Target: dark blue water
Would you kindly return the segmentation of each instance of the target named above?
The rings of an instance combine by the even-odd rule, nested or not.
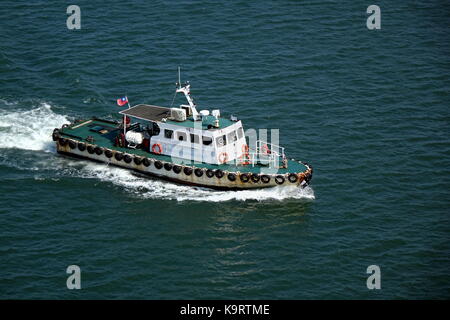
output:
[[[449,3],[444,1],[376,1],[381,9],[381,30],[366,29],[366,8],[372,3],[360,1],[323,2],[303,1],[189,1],[77,1],[82,13],[80,30],[66,29],[66,1],[2,1],[0,12],[0,261],[0,298],[71,298],[206,299],[214,298],[261,299],[386,299],[450,298],[450,214],[450,160],[449,121],[450,78]],[[132,104],[143,103],[170,106],[180,65],[183,79],[192,82],[192,93],[201,108],[220,108],[223,114],[238,114],[246,128],[278,128],[289,157],[309,162],[315,167],[311,189],[222,192],[195,189],[135,176],[124,170],[58,156],[51,140],[52,129],[74,119],[95,116],[114,118],[119,110],[114,100],[126,94]],[[81,267],[82,290],[66,289],[66,267],[75,264]],[[367,267],[374,264],[381,268],[381,290],[366,289]],[[185,102],[179,96],[174,104]]]

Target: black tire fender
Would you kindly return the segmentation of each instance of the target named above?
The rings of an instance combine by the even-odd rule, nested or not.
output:
[[[173,168],[173,172],[177,174],[178,174],[182,171],[182,167],[178,165],[174,165]]]
[[[270,182],[270,176],[266,175],[262,175],[261,177],[261,181],[266,184]]]
[[[123,153],[119,152],[116,152],[114,156],[117,161],[121,161],[122,160],[124,156]]]
[[[296,183],[298,180],[298,175],[294,173],[290,173],[288,176],[288,179],[290,183]]]
[[[82,151],[82,152],[86,150],[86,144],[82,142],[79,142],[78,145],[78,150]]]
[[[131,163],[133,159],[132,158],[129,154],[125,154],[124,157],[124,161],[129,164],[130,163]]]
[[[220,179],[224,176],[224,172],[220,169],[216,169],[218,170],[215,170],[215,176],[219,179]]]
[[[142,162],[145,167],[149,167],[151,165],[151,161],[147,158],[144,158]]]
[[[154,164],[155,166],[158,170],[162,168],[163,166],[162,162],[158,160],[157,161],[156,160]]]
[[[236,174],[232,172],[228,173],[227,177],[229,181],[233,182],[236,181]]]
[[[193,172],[193,171],[192,167],[184,167],[183,171],[185,175],[190,176]]]
[[[279,175],[275,177],[275,180],[276,184],[280,185],[284,183],[285,182],[285,178],[281,175]]]
[[[214,171],[210,169],[207,169],[206,172],[206,176],[210,178],[214,177]]]
[[[200,168],[196,168],[194,171],[194,172],[197,177],[201,177],[203,175],[204,171],[204,170]]]
[[[240,174],[240,178],[241,182],[246,183],[250,180],[249,174],[245,173],[241,173],[243,174]]]
[[[103,153],[103,149],[102,148],[97,146],[94,150],[97,155],[101,155]]]

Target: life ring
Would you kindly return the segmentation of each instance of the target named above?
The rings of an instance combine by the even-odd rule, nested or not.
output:
[[[215,170],[215,176],[220,179],[224,176],[224,172],[220,169],[216,169],[218,170]]]
[[[152,147],[152,152],[156,154],[161,154],[162,152],[162,148],[161,144],[157,143],[155,144],[153,144]]]
[[[234,182],[236,179],[236,174],[232,172],[230,172],[227,177],[228,177],[228,180],[232,182]]]
[[[228,154],[225,152],[223,152],[219,154],[218,159],[220,164],[226,163],[228,160]]]
[[[298,178],[297,174],[293,173],[290,173],[288,176],[288,178],[289,182],[293,183],[297,182]]]
[[[163,166],[162,162],[158,160],[154,162],[154,164],[157,169],[161,169]]]
[[[279,175],[275,177],[275,182],[279,185],[283,184],[285,182],[285,178],[281,175]]]
[[[144,158],[142,162],[145,167],[149,167],[151,163],[149,159],[148,158]]]
[[[250,179],[249,175],[246,173],[242,173],[244,174],[240,174],[240,180],[244,183],[248,182]]]
[[[192,167],[184,167],[183,171],[185,175],[189,176],[191,175],[193,171]]]
[[[269,148],[267,144],[263,144],[261,148],[262,149],[262,153],[265,155],[269,155],[271,154],[271,150]]]

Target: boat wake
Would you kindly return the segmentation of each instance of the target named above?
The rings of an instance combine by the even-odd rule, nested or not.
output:
[[[35,179],[40,180],[50,179],[55,180],[71,177],[91,179],[109,183],[124,189],[126,194],[143,199],[155,199],[185,201],[205,201],[209,202],[238,201],[245,201],[250,200],[257,201],[295,199],[315,199],[313,188],[307,187],[303,189],[296,187],[271,188],[254,190],[230,191],[219,191],[208,189],[181,185],[137,175],[128,170],[90,162],[85,160],[80,160],[58,157],[52,153],[45,157],[33,156],[33,166],[28,165],[31,161],[24,159],[18,161],[11,159],[0,163],[18,169],[32,172]],[[68,117],[53,112],[49,103],[43,103],[31,110],[17,110],[15,103],[7,103],[1,99],[3,106],[0,107],[2,114],[0,121],[0,150],[11,149],[12,148],[50,153],[56,152],[51,136],[53,129],[69,122]],[[15,155],[11,151],[1,156],[5,158]]]
[[[52,132],[55,127],[60,127],[64,124],[69,122],[67,117],[53,112],[50,105],[46,103],[42,103],[33,109],[29,110],[17,110],[16,103],[7,102],[1,99],[2,104],[8,106],[0,109],[2,115],[0,118],[0,148],[13,148],[38,151],[38,150],[51,151],[55,151],[51,136]]]

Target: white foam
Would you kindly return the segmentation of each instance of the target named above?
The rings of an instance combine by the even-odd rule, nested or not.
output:
[[[114,167],[109,167],[105,165],[92,163],[88,163],[80,172],[80,176],[86,178],[95,178],[124,188],[126,192],[140,198],[149,199],[162,199],[182,201],[196,201],[219,202],[234,200],[240,201],[253,200],[259,201],[272,200],[299,199],[307,199],[311,200],[315,199],[313,188],[307,187],[303,189],[296,187],[278,187],[254,190],[230,191],[218,191],[205,188],[199,188],[175,184],[161,180],[138,176],[128,170]]]
[[[69,122],[66,116],[60,115],[53,112],[50,105],[42,102],[39,106],[31,110],[19,110],[11,108],[3,108],[0,110],[1,114],[0,119],[0,148],[13,148],[29,150],[37,150],[52,151],[54,147],[52,141],[52,132],[55,127],[60,127],[64,124]],[[17,105],[15,103],[1,101],[9,107]]]

